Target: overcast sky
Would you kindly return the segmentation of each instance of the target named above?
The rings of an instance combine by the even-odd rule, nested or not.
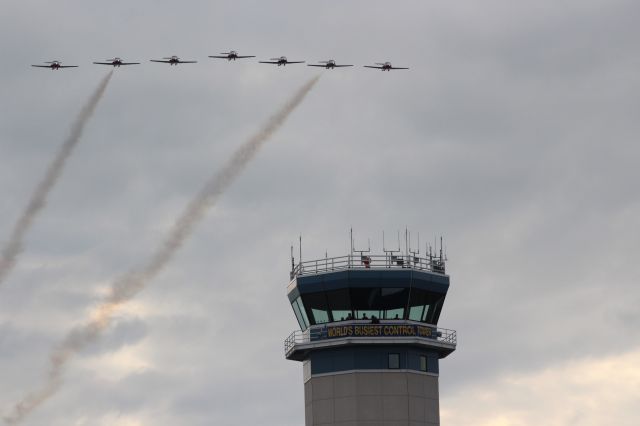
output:
[[[303,235],[303,260],[348,254],[350,226],[360,246],[370,237],[373,251],[382,251],[382,230],[391,235],[407,227],[424,241],[443,234],[448,250],[451,287],[438,325],[458,331],[458,350],[440,363],[442,425],[640,425],[640,201],[637,195],[640,122],[640,3],[632,0],[506,1],[189,1],[3,0],[0,16],[0,240],[2,244],[84,103],[109,69],[90,63],[117,56],[144,64],[117,70],[78,147],[28,237],[18,265],[0,289],[0,414],[5,415],[22,396],[42,383],[51,349],[71,328],[87,320],[115,278],[144,262],[206,179],[300,86],[320,72],[318,85],[197,228],[182,251],[155,282],[122,310],[104,336],[69,365],[61,390],[25,421],[29,425],[302,425],[304,417],[302,365],[283,359],[283,341],[298,325],[286,298],[290,245]],[[282,69],[255,61],[280,56],[313,62],[332,58],[357,67],[327,71],[295,64]],[[228,63],[206,57],[231,49],[259,58]],[[411,70],[383,73],[360,66],[388,60]],[[174,67],[147,61],[174,54],[199,63]],[[29,65],[56,59],[80,68],[54,72]]]

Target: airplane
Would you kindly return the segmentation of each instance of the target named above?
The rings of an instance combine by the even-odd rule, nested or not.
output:
[[[220,53],[222,54],[220,55],[226,55],[224,56],[208,56],[211,58],[217,58],[226,59],[229,61],[244,58],[252,58],[256,56],[242,56],[238,55],[237,51],[231,50],[232,51]]]
[[[324,64],[325,65],[313,64],[308,64],[308,66],[317,67],[323,67],[326,69],[333,69],[337,67],[349,67],[354,65],[340,65],[336,64],[335,60],[328,60],[326,61],[319,61],[320,64]]]
[[[48,62],[44,62],[44,63],[49,65],[32,65],[32,67],[37,67],[48,68],[52,70],[57,70],[61,68],[68,68],[79,67],[77,66],[65,66],[61,65],[61,61],[56,60]]]
[[[306,61],[288,61],[286,57],[282,56],[278,58],[271,58],[270,61],[259,61],[259,63],[276,64],[279,66],[284,66],[288,64],[304,63]]]
[[[366,65],[363,67],[380,69],[383,71],[388,71],[398,69],[408,69],[410,68],[397,67],[393,67],[391,63],[392,62],[386,62],[382,63],[377,63],[375,64],[380,66],[368,66]]]
[[[92,62],[95,64],[105,65],[109,65],[115,67],[119,67],[123,65],[134,65],[139,64],[141,63],[131,62],[123,62],[122,58],[116,57],[112,59],[107,59],[106,62]]]
[[[164,59],[162,60],[150,60],[151,62],[155,62],[168,63],[171,65],[175,65],[185,63],[197,63],[197,61],[186,61],[180,60],[178,56],[172,55],[174,56],[162,58]]]

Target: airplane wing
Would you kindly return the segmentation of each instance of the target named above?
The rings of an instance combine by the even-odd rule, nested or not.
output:
[[[268,61],[259,61],[259,63],[273,64],[277,64],[280,62]]]
[[[77,66],[61,66],[63,65],[59,66],[59,68],[68,68],[79,67]]]
[[[111,62],[93,62],[93,64],[109,65],[113,65],[113,63]]]
[[[130,62],[132,63],[122,63],[119,65],[134,65],[139,64],[141,63],[136,63]]]
[[[197,63],[197,61],[183,61],[181,60],[177,63]]]
[[[226,56],[208,56],[211,58],[216,58],[227,59],[230,57]]]
[[[350,67],[355,65],[333,65],[336,67]]]
[[[30,65],[33,67],[52,68],[48,65]]]
[[[252,58],[257,56],[237,56],[237,58]]]
[[[317,67],[321,67],[325,68],[326,66],[327,65],[313,64],[307,64],[308,66]]]
[[[369,66],[365,65],[364,67],[371,68],[379,69],[383,69],[383,67],[377,66]]]
[[[287,64],[304,63],[307,61],[287,61]]]
[[[167,63],[171,63],[170,61],[166,60],[149,60],[152,62]]]
[[[395,69],[393,70],[398,69],[408,69],[410,68],[400,67],[393,67],[390,69]]]

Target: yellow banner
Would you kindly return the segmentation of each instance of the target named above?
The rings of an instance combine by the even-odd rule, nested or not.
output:
[[[322,333],[324,338],[362,337],[424,337],[429,338],[433,337],[433,329],[427,326],[411,325],[368,324],[356,325],[332,326],[326,328],[326,334]]]

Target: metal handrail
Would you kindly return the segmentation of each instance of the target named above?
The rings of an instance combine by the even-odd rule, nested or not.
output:
[[[375,269],[406,268],[418,270],[423,270],[444,275],[445,273],[445,260],[439,257],[421,257],[410,255],[393,255],[389,254],[381,255],[373,255],[355,254],[350,255],[299,262],[291,272],[291,279],[300,276],[351,269]]]
[[[291,333],[284,341],[284,347],[285,355],[291,352],[297,345],[320,341],[329,339],[323,333],[327,326],[337,326],[343,324],[352,325],[350,324],[365,325],[371,324],[370,321],[355,320],[350,321],[331,323],[315,326],[303,331],[297,330]],[[455,346],[457,343],[457,331],[433,326],[428,324],[402,321],[381,321],[378,325],[418,325],[432,328],[432,333],[430,337],[417,337],[429,341],[437,341]],[[406,339],[416,338],[417,336],[396,337]],[[334,338],[331,340],[338,340],[342,338]]]

